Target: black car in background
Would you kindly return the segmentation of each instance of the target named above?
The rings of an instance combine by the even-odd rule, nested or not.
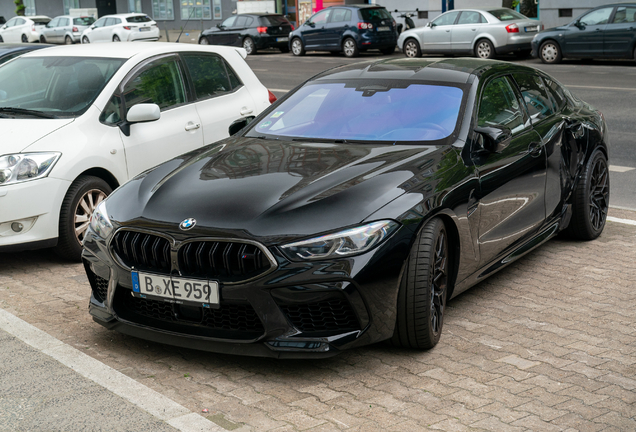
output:
[[[299,56],[303,55],[308,51],[321,51],[342,52],[348,57],[357,57],[360,52],[378,48],[383,54],[389,54],[395,51],[398,36],[396,23],[391,15],[384,7],[373,5],[347,5],[329,7],[320,11],[313,15],[302,25],[290,34],[290,47],[294,55]]]
[[[228,18],[216,27],[203,31],[199,39],[199,44],[206,44],[240,46],[246,49],[247,54],[255,54],[259,49],[272,48],[277,48],[284,53],[289,52],[288,42],[290,33],[294,28],[290,21],[284,16],[279,14],[254,14],[239,14]]]
[[[14,58],[31,51],[50,47],[53,45],[41,44],[35,44],[13,43],[0,43],[0,65]]]
[[[564,57],[575,58],[609,58],[636,59],[636,3],[607,4],[591,10],[567,25],[542,31],[535,36],[531,44],[532,48],[532,56],[540,58],[543,63],[559,63]]]
[[[343,350],[389,339],[398,346],[427,350],[437,344],[441,334],[447,301],[528,253],[561,231],[583,241],[597,238],[604,228],[609,202],[609,137],[603,115],[541,71],[520,65],[489,60],[416,58],[365,62],[338,67],[314,77],[263,112],[236,135],[174,159],[141,174],[112,193],[93,213],[82,256],[92,289],[89,310],[95,321],[107,328],[154,341],[210,351],[272,357],[328,357]]]

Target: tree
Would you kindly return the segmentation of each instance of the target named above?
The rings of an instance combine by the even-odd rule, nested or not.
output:
[[[24,16],[25,14],[25,10],[26,8],[23,2],[23,0],[14,0],[14,4],[16,5],[16,15],[20,16]]]

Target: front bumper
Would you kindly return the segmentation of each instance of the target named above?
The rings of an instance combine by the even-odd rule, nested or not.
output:
[[[290,262],[275,248],[269,248],[277,263],[276,270],[260,278],[245,283],[220,285],[220,309],[187,308],[174,304],[132,297],[131,272],[116,261],[106,243],[89,230],[84,245],[83,260],[92,289],[89,310],[95,321],[107,328],[145,339],[173,345],[214,352],[276,358],[316,358],[334,356],[342,350],[382,341],[392,336],[395,322],[398,284],[403,261],[408,254],[411,232],[403,227],[380,247],[360,256],[320,262]]]

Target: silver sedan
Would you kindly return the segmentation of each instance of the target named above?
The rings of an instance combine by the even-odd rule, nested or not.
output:
[[[514,10],[503,8],[486,10],[466,9],[449,11],[439,16],[425,26],[405,31],[398,38],[398,46],[407,57],[419,57],[423,54],[447,54],[474,55],[479,58],[490,59],[499,54],[514,52],[527,57],[531,52],[531,42],[534,36],[543,26],[540,21],[528,18]]]

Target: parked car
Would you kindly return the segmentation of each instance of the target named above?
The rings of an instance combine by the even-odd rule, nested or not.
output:
[[[40,32],[51,19],[46,16],[16,16],[0,27],[0,42],[20,42],[25,43],[34,42],[38,42],[40,38]]]
[[[135,175],[173,157],[226,137],[233,122],[260,113],[274,97],[259,81],[244,60],[245,51],[237,48],[160,43],[151,45],[134,43],[116,45],[57,47],[26,54],[0,67],[0,125],[3,135],[0,156],[0,252],[50,247],[63,257],[79,260],[82,242],[93,208],[114,189]]]
[[[83,31],[85,30],[95,22],[94,18],[89,16],[75,17],[68,15],[64,15],[53,18],[41,31],[40,42],[45,43],[71,44],[80,42]]]
[[[7,43],[3,43],[0,47],[0,65],[12,59],[31,51],[37,50],[50,47],[53,45],[37,44],[29,45],[21,43],[11,44]]]
[[[528,56],[531,52],[530,42],[536,33],[542,29],[542,22],[528,18],[513,10],[505,8],[498,9],[481,10],[475,9],[453,10],[439,16],[425,26],[406,31],[400,34],[397,45],[407,57],[419,57],[423,54],[444,54],[473,55],[480,58],[491,59],[498,55],[513,52],[523,56]]]
[[[98,42],[108,42],[157,41],[160,37],[160,32],[156,22],[145,14],[135,13],[129,13],[127,14],[107,15],[100,18],[89,27],[82,32],[81,40],[82,44]]]
[[[593,9],[566,25],[543,31],[537,34],[532,41],[532,53],[534,57],[539,57],[543,63],[560,63],[563,57],[576,58],[613,58],[636,59],[636,3],[620,3],[622,4],[606,5]]]
[[[395,51],[397,36],[397,25],[389,12],[383,7],[375,5],[346,5],[326,8],[313,15],[302,25],[290,34],[290,47],[293,54],[297,56],[305,55],[306,51],[321,51],[342,52],[348,57],[356,57],[361,52],[373,49],[378,49],[384,54],[389,54]]]
[[[108,328],[153,341],[217,352],[275,357],[326,357],[347,349],[388,339],[403,347],[423,349],[434,347],[441,335],[447,301],[516,260],[563,230],[582,241],[596,238],[603,230],[609,203],[608,134],[604,116],[540,70],[509,63],[465,58],[433,61],[424,59],[371,61],[332,69],[311,79],[265,111],[237,135],[166,162],[123,185],[95,209],[84,244],[83,260],[92,289],[89,310],[95,321]]]
[[[207,44],[241,46],[245,49],[248,55],[254,54],[260,49],[277,48],[284,53],[289,52],[289,33],[295,28],[285,16],[278,14],[254,14],[239,14],[230,17],[215,27],[203,31],[199,39],[199,44]]]

